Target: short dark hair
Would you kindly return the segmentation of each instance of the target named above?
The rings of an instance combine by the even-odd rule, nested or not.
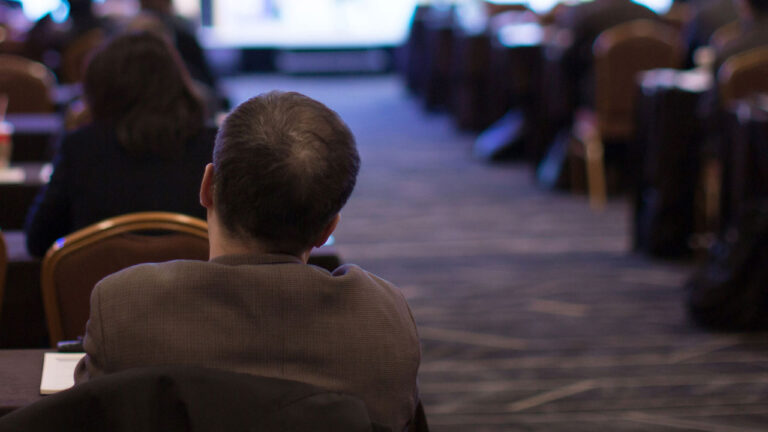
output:
[[[87,66],[83,82],[85,97],[95,121],[115,129],[120,144],[130,152],[137,155],[154,154],[173,158],[183,152],[187,140],[198,133],[204,125],[205,113],[203,104],[193,88],[191,79],[178,54],[163,38],[149,32],[134,32],[117,36],[96,52]]]
[[[227,116],[217,135],[213,156],[214,170],[214,200],[222,225],[233,234],[261,241],[269,246],[272,252],[299,253],[317,242],[323,230],[344,205],[354,189],[360,163],[354,136],[338,114],[319,102],[299,93],[275,91],[249,99]]]

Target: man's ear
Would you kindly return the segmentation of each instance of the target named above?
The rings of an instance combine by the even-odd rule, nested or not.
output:
[[[204,175],[201,183],[200,194],[200,204],[204,207],[208,209],[212,208],[213,204],[213,187],[214,167],[212,163],[208,163],[205,168]]]
[[[318,240],[314,245],[314,247],[319,247],[323,246],[331,235],[335,230],[341,218],[340,213],[337,213],[329,223],[327,224]]]

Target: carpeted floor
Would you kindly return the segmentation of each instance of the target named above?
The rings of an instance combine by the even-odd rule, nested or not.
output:
[[[768,431],[768,334],[711,334],[696,329],[686,320],[681,285],[693,268],[689,264],[657,262],[629,252],[629,207],[622,201],[611,202],[603,213],[591,212],[584,198],[554,193],[536,187],[529,168],[522,165],[489,166],[470,157],[473,136],[456,132],[447,116],[423,113],[417,100],[408,96],[396,76],[302,78],[270,76],[228,78],[225,84],[235,103],[271,88],[300,91],[327,103],[345,118],[356,135],[364,163],[357,189],[345,210],[335,239],[344,261],[356,263],[398,285],[405,292],[419,326],[423,349],[420,383],[431,431]]]

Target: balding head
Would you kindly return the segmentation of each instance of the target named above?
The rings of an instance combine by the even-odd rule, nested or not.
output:
[[[312,247],[344,205],[353,190],[360,164],[353,134],[337,114],[321,103],[298,93],[286,93],[276,91],[250,99],[239,106],[227,117],[218,134],[214,151],[214,195],[215,209],[223,227],[235,238],[249,238],[267,245],[274,252],[297,253]]]

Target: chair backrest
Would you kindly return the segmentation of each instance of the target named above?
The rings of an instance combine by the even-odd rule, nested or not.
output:
[[[9,113],[38,113],[51,112],[55,109],[51,94],[56,84],[56,78],[52,71],[41,63],[18,56],[5,54],[0,56],[0,94],[8,94],[9,101],[7,109]]]
[[[101,278],[136,264],[183,259],[208,260],[208,242],[207,225],[204,221],[181,214],[161,212],[145,212],[125,215],[111,218],[82,229],[56,241],[43,258],[41,286],[50,339],[53,347],[58,341],[73,339],[83,334],[89,314],[90,291]]]
[[[526,4],[522,3],[501,3],[483,2],[486,9],[488,16],[492,16],[512,11],[515,12],[525,12],[530,10]]]
[[[736,100],[741,99],[756,93],[768,93],[768,47],[761,47],[752,49],[728,58],[717,71],[717,76],[721,105],[726,107]]]
[[[709,44],[716,52],[720,52],[728,43],[740,36],[742,32],[742,24],[737,20],[726,24],[716,29],[709,38]]]
[[[102,29],[94,29],[83,34],[72,40],[68,46],[62,51],[60,78],[63,83],[75,83],[81,81],[85,70],[86,62],[92,52],[102,44],[106,38]]]
[[[598,127],[602,135],[607,138],[625,138],[630,137],[634,129],[636,95],[638,87],[636,81],[638,73],[647,70],[659,68],[678,68],[683,64],[684,51],[679,32],[667,25],[647,20],[637,20],[611,27],[600,34],[593,45],[595,84],[595,106],[598,117]]]
[[[0,418],[0,431],[74,431],[83,432],[116,430],[125,431],[130,430],[174,432],[190,431],[207,432],[230,431],[270,431],[359,432],[392,431],[389,427],[373,424],[363,401],[352,395],[331,391],[296,381],[251,375],[207,368],[174,365],[130,369],[96,378],[22,408]]]

